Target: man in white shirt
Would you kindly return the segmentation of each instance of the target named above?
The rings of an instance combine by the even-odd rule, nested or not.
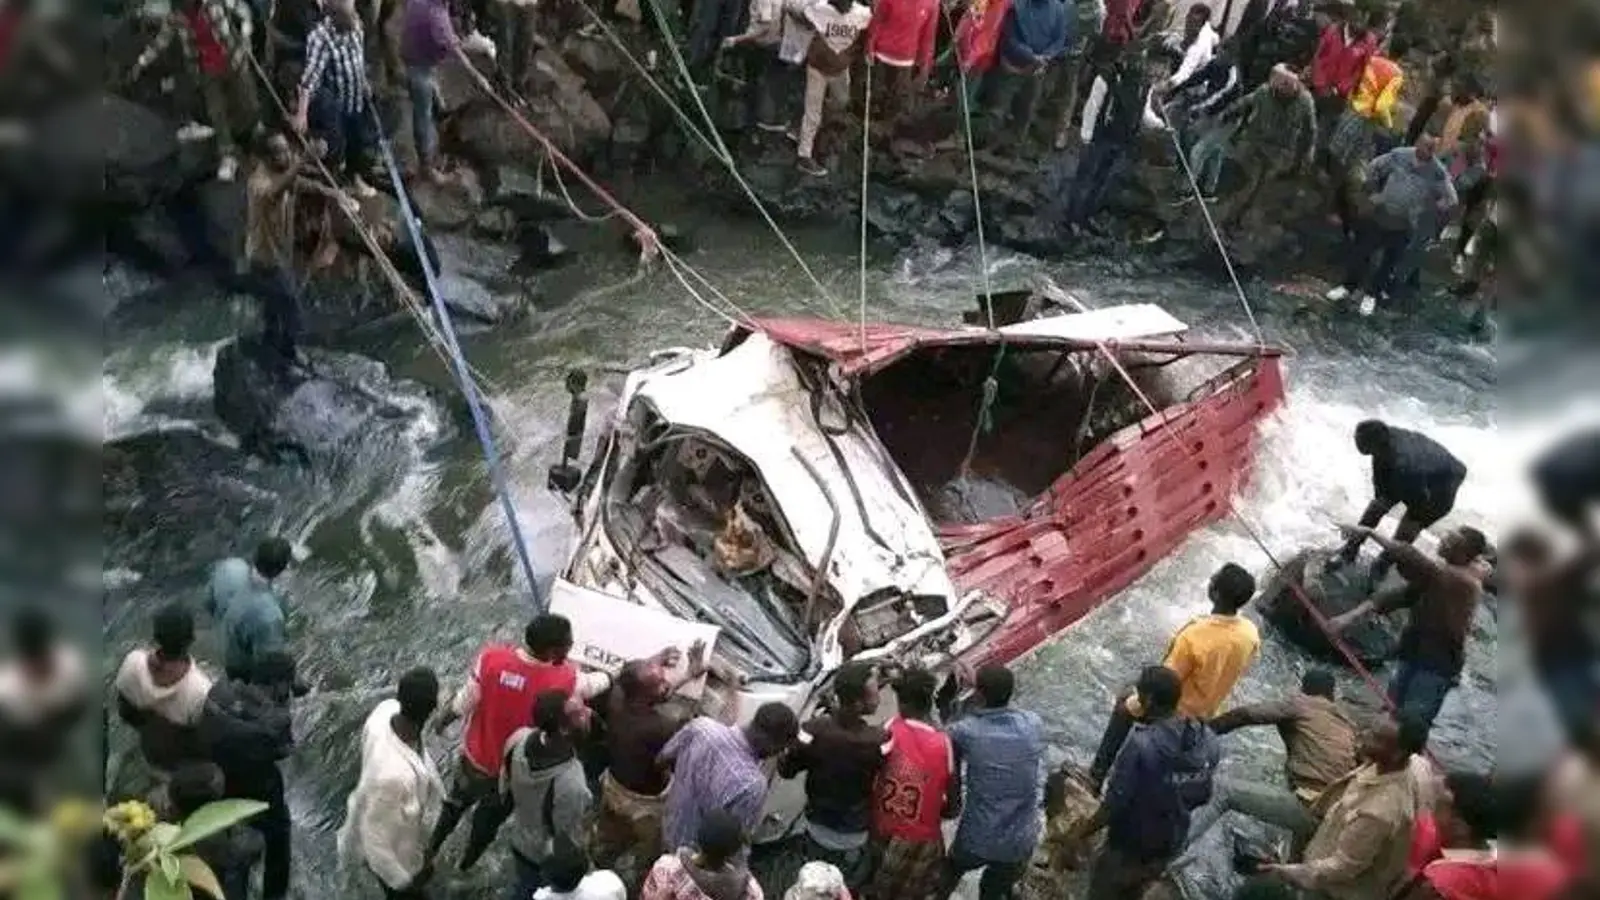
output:
[[[532,894],[532,900],[627,900],[626,886],[615,872],[608,870],[591,871],[591,862],[584,852],[575,842],[558,839],[555,851],[542,867],[547,883]]]
[[[153,646],[133,649],[126,655],[115,679],[119,717],[139,733],[141,752],[161,781],[182,763],[206,759],[197,728],[213,681],[189,655],[196,635],[192,613],[182,604],[172,604],[159,611],[152,622]]]
[[[849,71],[860,51],[872,14],[870,8],[853,0],[819,0],[804,9],[803,19],[813,33],[806,59],[807,64],[804,108],[798,140],[797,166],[805,174],[824,177],[828,171],[813,158],[815,139],[821,126],[825,101],[837,109],[844,107],[848,100],[850,87]]]
[[[12,643],[14,657],[0,664],[0,803],[28,813],[37,807],[41,798],[41,778],[61,769],[60,762],[67,750],[67,737],[88,708],[89,688],[87,669],[81,652],[58,637],[53,621],[43,610],[30,607],[19,612],[13,620]]]
[[[347,802],[346,819],[338,835],[339,856],[347,862],[361,861],[377,879],[389,900],[421,900],[433,872],[428,853],[429,837],[444,801],[444,787],[434,762],[423,745],[424,726],[439,704],[439,683],[433,671],[418,667],[401,676],[395,697],[380,702],[365,722],[362,736],[360,777]]]

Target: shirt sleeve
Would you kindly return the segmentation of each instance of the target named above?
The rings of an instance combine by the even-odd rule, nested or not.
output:
[[[742,789],[729,800],[727,811],[731,814],[744,826],[746,834],[754,834],[761,821],[767,791],[765,783],[750,785]]]
[[[1108,815],[1116,815],[1126,809],[1133,801],[1137,786],[1143,777],[1142,768],[1143,753],[1141,748],[1142,742],[1137,740],[1128,740],[1115,758],[1112,769],[1105,788],[1103,804]]]
[[[1209,723],[1215,734],[1224,735],[1239,728],[1269,725],[1280,725],[1295,719],[1296,715],[1293,702],[1285,700],[1280,700],[1240,706],[1218,716]]]
[[[658,761],[670,764],[677,758],[687,744],[693,740],[693,736],[698,730],[697,720],[691,720],[667,741],[658,755]]]
[[[324,27],[318,27],[308,36],[305,49],[306,61],[300,80],[300,91],[308,97],[314,96],[320,85],[330,60],[331,50],[328,43],[328,38]]]
[[[1105,100],[1108,86],[1103,76],[1097,75],[1093,83],[1083,110],[1080,137],[1086,145],[1093,140],[1096,123]]]
[[[1189,640],[1189,629],[1193,623],[1191,622],[1179,630],[1172,640],[1163,662],[1164,666],[1174,671],[1182,682],[1186,683],[1195,668],[1195,661],[1192,647]]]
[[[1207,31],[1188,48],[1178,69],[1168,81],[1169,85],[1176,86],[1183,83],[1208,61],[1214,50],[1214,43]]]

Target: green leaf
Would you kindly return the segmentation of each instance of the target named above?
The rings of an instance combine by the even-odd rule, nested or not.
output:
[[[164,877],[146,877],[142,900],[193,900],[193,895],[188,882],[180,878],[173,882],[168,882]]]
[[[228,799],[209,804],[196,811],[182,823],[180,832],[172,842],[165,845],[168,850],[176,852],[192,846],[199,841],[203,840],[268,809],[268,805],[262,802],[236,799]]]
[[[177,856],[169,852],[163,852],[158,855],[157,859],[159,867],[160,878],[172,885],[183,880],[181,865]]]
[[[163,822],[155,825],[141,841],[141,845],[152,850],[168,849],[173,842],[178,838],[181,830],[178,825]]]
[[[214,872],[204,860],[194,855],[185,855],[179,858],[182,869],[183,880],[194,889],[220,900],[246,900],[246,898],[226,898],[223,890]]]
[[[47,826],[30,822],[12,810],[0,806],[0,846],[10,847],[30,851],[36,851],[50,840],[52,833]]]
[[[30,868],[23,873],[14,896],[16,900],[65,900],[66,896],[65,888],[58,874],[50,870]]]

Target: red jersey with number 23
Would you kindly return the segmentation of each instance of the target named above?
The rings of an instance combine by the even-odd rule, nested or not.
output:
[[[942,841],[941,818],[946,792],[952,776],[952,751],[949,737],[930,724],[896,716],[887,726],[894,746],[875,783],[873,809],[875,834],[884,838],[898,838],[915,842]]]
[[[516,730],[531,726],[534,700],[539,694],[549,690],[560,690],[570,696],[577,688],[577,672],[572,663],[551,664],[530,658],[509,645],[491,645],[480,653],[475,673],[479,692],[477,702],[465,727],[464,756],[484,774],[498,774],[505,743]]]

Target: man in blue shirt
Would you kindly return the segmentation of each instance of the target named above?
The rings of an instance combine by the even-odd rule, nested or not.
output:
[[[286,570],[292,558],[292,549],[286,540],[273,537],[264,540],[256,549],[253,566],[237,556],[223,560],[213,566],[206,606],[208,612],[218,624],[223,643],[225,671],[234,680],[248,680],[258,660],[265,653],[285,649],[287,641],[285,627],[285,605],[272,582]]]
[[[949,734],[954,750],[958,777],[965,782],[965,806],[946,861],[945,888],[939,896],[948,896],[965,873],[982,867],[979,900],[1008,900],[1030,861],[1041,833],[1045,744],[1042,720],[1035,713],[1010,707],[1015,685],[1013,673],[1000,665],[982,667],[976,674],[976,698],[981,706],[949,727]]]
[[[1159,878],[1184,847],[1193,811],[1211,801],[1213,774],[1220,760],[1220,747],[1206,724],[1177,714],[1183,685],[1176,672],[1161,665],[1144,669],[1136,689],[1147,718],[1130,733],[1112,767],[1100,808],[1073,836],[1072,844],[1105,827],[1107,839],[1091,871],[1088,900],[1138,897]]]
[[[989,108],[983,136],[986,144],[992,146],[1002,137],[1020,145],[1026,143],[1033,126],[1047,69],[1067,52],[1072,43],[1076,14],[1068,9],[1066,0],[1015,0],[1002,27],[998,62],[986,78],[989,82]],[[1022,113],[1014,119],[1019,93],[1023,95]]]

